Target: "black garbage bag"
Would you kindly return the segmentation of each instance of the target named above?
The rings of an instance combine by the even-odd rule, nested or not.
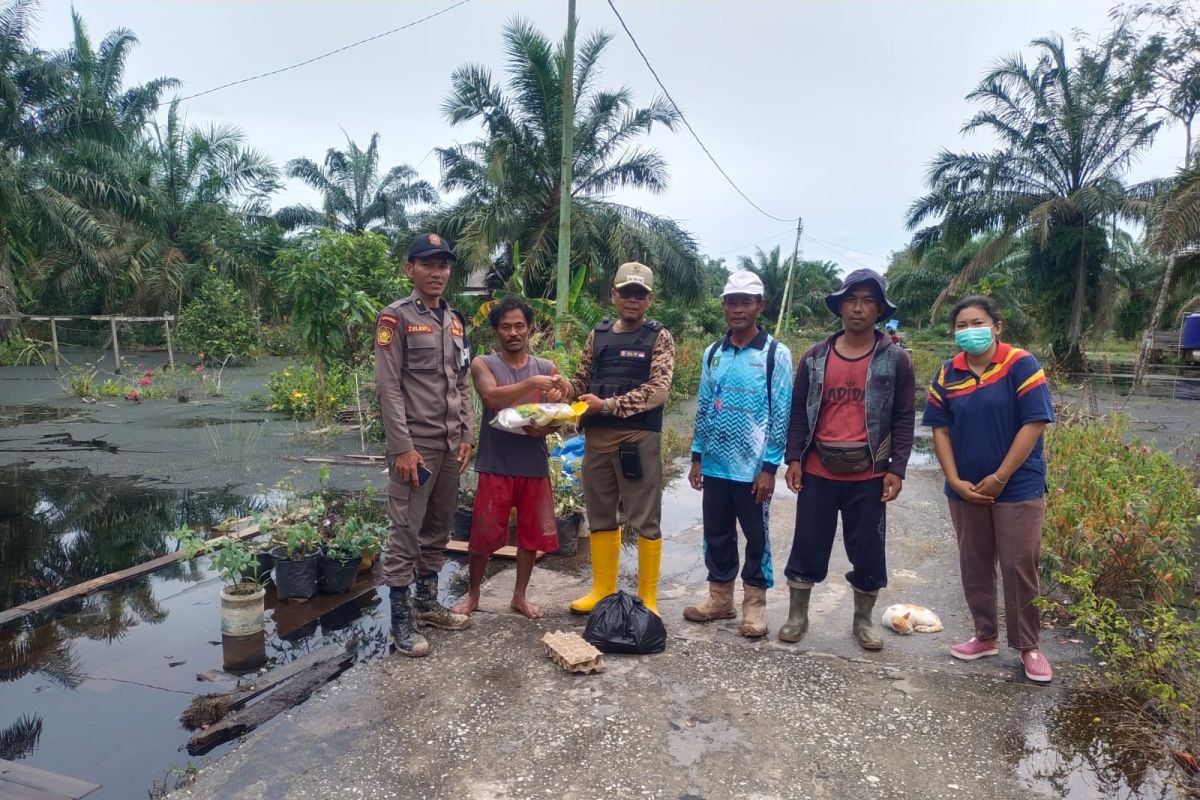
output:
[[[661,652],[665,649],[667,635],[664,623],[659,616],[647,608],[640,598],[621,590],[598,601],[591,612],[582,637],[604,653],[621,654],[649,654]]]

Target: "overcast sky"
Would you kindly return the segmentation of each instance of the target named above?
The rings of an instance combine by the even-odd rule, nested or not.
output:
[[[614,0],[660,76],[716,159],[755,202],[779,218],[805,217],[804,256],[834,260],[846,268],[884,266],[886,255],[907,243],[904,210],[923,191],[926,165],[939,148],[981,149],[990,143],[958,132],[974,108],[963,99],[994,60],[1049,32],[1101,34],[1108,28],[1107,0],[1041,0],[837,3],[658,0]],[[511,17],[525,16],[556,40],[565,28],[566,0],[475,0],[436,19],[304,67],[186,102],[189,123],[225,122],[239,125],[253,144],[281,164],[298,155],[320,160],[328,146],[345,147],[343,129],[362,145],[378,130],[382,166],[408,162],[436,186],[440,171],[430,148],[476,137],[474,126],[451,128],[439,112],[453,70],[466,62],[488,65],[496,76],[503,75],[502,27]],[[114,27],[129,27],[142,41],[127,65],[129,82],[165,75],[181,79],[183,95],[287,65],[417,19],[451,4],[452,0],[389,2],[289,0],[76,0],[96,42]],[[677,133],[657,128],[650,141],[669,161],[672,182],[665,194],[629,193],[615,198],[679,220],[697,235],[706,254],[728,258],[778,244],[791,251],[795,226],[763,217],[736,195],[682,127]],[[659,91],[604,0],[578,0],[581,38],[597,28],[619,33],[602,64],[604,86],[627,85],[643,103]],[[1135,179],[1171,173],[1181,161],[1183,131],[1168,128],[1131,174]],[[43,0],[36,40],[44,49],[64,48],[70,39],[69,2]],[[275,199],[277,205],[316,198],[294,180]]]

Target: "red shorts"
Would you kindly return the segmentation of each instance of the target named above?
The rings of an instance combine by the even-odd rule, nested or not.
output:
[[[549,478],[510,476],[488,473],[479,473],[468,549],[470,553],[490,555],[507,544],[511,508],[517,508],[517,546],[522,549],[554,553],[558,547],[551,489]]]

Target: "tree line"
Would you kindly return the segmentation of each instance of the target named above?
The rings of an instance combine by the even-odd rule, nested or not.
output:
[[[441,112],[449,127],[473,130],[475,139],[435,149],[442,169],[439,187],[420,179],[411,165],[381,166],[376,132],[362,145],[350,137],[317,160],[300,154],[279,168],[233,125],[190,126],[173,95],[181,84],[170,76],[128,86],[123,72],[137,38],[120,28],[95,41],[78,11],[72,13],[71,42],[61,50],[42,50],[34,41],[35,0],[6,0],[0,12],[0,313],[183,313],[188,305],[231,290],[256,318],[282,321],[290,317],[303,253],[346,249],[314,234],[379,237],[384,246],[364,245],[374,261],[347,277],[377,307],[403,286],[380,275],[380,257],[395,267],[417,229],[435,229],[454,241],[461,262],[457,275],[497,293],[513,289],[552,302],[558,232],[560,120],[563,82],[571,79],[576,96],[571,267],[580,289],[570,311],[585,319],[603,304],[612,271],[623,261],[640,260],[657,269],[669,307],[662,313],[707,328],[721,325],[711,301],[727,265],[703,256],[695,237],[677,221],[611,200],[616,188],[666,192],[670,175],[665,159],[644,140],[657,127],[673,131],[680,121],[676,108],[662,97],[639,105],[628,88],[602,88],[597,72],[613,35],[597,31],[581,43],[570,67],[562,46],[520,18],[504,26],[505,75],[471,63],[454,70]],[[970,290],[998,294],[1012,314],[1010,325],[1069,365],[1081,364],[1087,338],[1112,334],[1131,337],[1198,304],[1198,171],[1192,128],[1200,103],[1200,19],[1183,0],[1117,8],[1111,35],[1070,48],[1054,35],[1033,41],[1030,57],[1003,57],[967,97],[980,108],[963,129],[989,131],[1001,143],[991,153],[938,152],[929,167],[927,191],[905,213],[914,240],[892,254],[888,272],[906,326],[936,325],[947,301]],[[796,264],[794,300],[786,312],[799,327],[828,327],[820,300],[839,280],[838,266],[828,261]],[[1131,166],[1168,124],[1184,128],[1187,146],[1178,174],[1134,185],[1126,181]],[[776,315],[790,260],[778,248],[736,260],[764,277]],[[272,208],[271,199],[289,177],[317,191],[319,203]]]

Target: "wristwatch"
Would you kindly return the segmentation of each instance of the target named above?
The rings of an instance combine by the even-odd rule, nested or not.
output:
[[[601,415],[611,415],[612,411],[610,403],[610,398],[606,398],[602,400],[602,404]]]

